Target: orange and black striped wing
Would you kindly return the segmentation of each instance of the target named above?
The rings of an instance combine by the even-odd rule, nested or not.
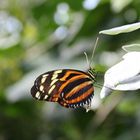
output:
[[[53,102],[57,102],[61,105],[65,107],[69,107],[74,108],[82,107],[85,105],[89,105],[94,94],[94,91],[93,82],[90,75],[89,74],[78,70],[67,69],[63,69],[61,70],[56,70],[45,73],[41,75],[36,79],[32,88],[31,89],[31,93],[33,97],[39,100],[44,100]]]

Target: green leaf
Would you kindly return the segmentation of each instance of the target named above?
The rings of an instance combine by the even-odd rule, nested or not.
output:
[[[139,51],[140,53],[140,44],[129,44],[131,45],[126,45],[122,46],[122,49],[126,51],[126,52]]]
[[[126,33],[134,31],[140,28],[140,22],[135,23],[131,24],[130,24],[118,27],[117,27],[111,29],[105,30],[100,31],[99,34],[105,34],[112,35],[116,35],[122,33]]]

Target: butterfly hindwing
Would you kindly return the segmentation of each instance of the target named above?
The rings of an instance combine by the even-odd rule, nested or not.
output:
[[[79,107],[83,107],[86,103],[87,105],[89,104],[94,92],[93,82],[90,75],[89,74],[78,70],[67,69],[64,69],[60,70],[56,70],[45,73],[39,76],[35,81],[34,85],[31,90],[31,93],[33,97],[39,100],[44,100],[53,102],[57,102],[61,105],[65,107],[70,107],[74,108]]]

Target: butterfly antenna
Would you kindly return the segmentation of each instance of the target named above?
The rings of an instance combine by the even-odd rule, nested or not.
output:
[[[88,66],[90,67],[90,65],[87,53],[85,51],[84,54],[85,55]]]
[[[97,37],[95,42],[94,47],[92,53],[91,60],[90,58],[89,66],[91,66],[92,60],[94,56],[95,50],[97,46],[99,38],[100,37]]]

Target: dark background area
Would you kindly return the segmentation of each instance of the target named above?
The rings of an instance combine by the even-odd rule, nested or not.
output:
[[[116,91],[112,93],[112,95],[101,101],[99,98],[100,88],[95,87],[95,109],[86,113],[84,109],[67,109],[60,106],[56,103],[40,102],[33,99],[30,93],[30,89],[33,84],[36,77],[41,74],[41,73],[60,68],[66,68],[77,69],[85,71],[89,69],[83,52],[86,51],[90,59],[95,40],[98,35],[99,31],[136,22],[138,22],[140,18],[140,0],[79,0],[75,1],[69,0],[13,0],[1,0],[0,5],[0,140],[140,140],[140,96],[139,91],[124,92]],[[93,68],[103,73],[109,68],[121,60],[121,58],[125,53],[121,47],[123,45],[140,42],[140,31],[138,30],[130,33],[113,36],[101,35],[95,53],[92,65]],[[103,84],[103,75],[99,78],[98,83]]]

